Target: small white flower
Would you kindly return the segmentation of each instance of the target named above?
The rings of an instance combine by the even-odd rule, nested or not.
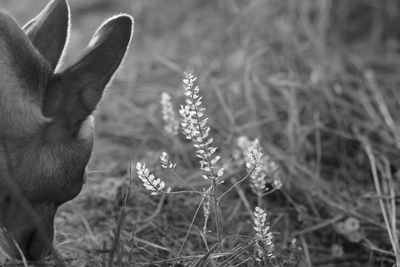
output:
[[[275,258],[273,238],[272,232],[271,234],[270,229],[269,223],[267,219],[267,215],[265,211],[259,207],[256,207],[254,213],[254,229],[256,234],[257,244],[259,245],[258,250],[258,255],[259,257],[263,257],[264,253],[262,252],[265,251],[268,257],[271,259]]]
[[[281,170],[279,166],[269,155],[265,155],[262,153],[262,149],[258,139],[251,142],[246,139],[242,137],[240,142],[242,147],[247,147],[246,165],[248,172],[251,172],[250,175],[251,188],[255,194],[261,195],[269,189],[266,185],[269,185],[276,189],[280,189],[282,186],[282,182],[281,178],[283,175]]]
[[[163,92],[161,95],[161,99],[160,101],[162,109],[162,117],[165,123],[164,130],[168,133],[172,135],[177,135],[178,133],[179,127],[179,123],[176,117],[176,114],[171,100],[171,96],[167,93]]]
[[[281,179],[277,179],[273,181],[273,184],[274,188],[279,189],[281,189],[283,185]]]
[[[166,152],[162,152],[160,156],[160,162],[161,166],[165,169],[174,169],[176,166],[176,164],[172,162],[169,156]]]
[[[178,113],[182,116],[181,127],[183,133],[187,139],[192,140],[193,145],[196,149],[196,155],[199,159],[200,169],[209,173],[201,176],[207,179],[216,179],[222,176],[223,171],[216,171],[215,167],[221,156],[215,155],[217,148],[211,146],[213,139],[209,137],[210,131],[210,127],[207,125],[208,119],[205,115],[205,109],[202,105],[202,98],[199,94],[200,88],[195,83],[197,79],[194,75],[192,70],[190,68],[184,72],[183,86],[185,98],[185,105],[182,105]]]
[[[142,182],[145,188],[150,191],[152,195],[156,195],[162,193],[169,193],[171,188],[165,189],[165,184],[160,178],[156,178],[153,174],[151,174],[149,170],[144,164],[139,163],[141,162],[137,162],[136,167],[137,173],[139,178]]]
[[[246,167],[249,168],[256,167],[260,167],[261,163],[261,160],[263,155],[261,151],[261,147],[258,139],[256,138],[252,143],[251,141],[251,145],[248,149],[247,156],[248,159],[246,163]]]
[[[255,139],[251,144],[251,145],[248,149],[247,153],[246,166],[249,172],[253,170],[253,174],[259,172],[262,166],[262,159],[263,155],[261,151],[261,147],[258,139]]]

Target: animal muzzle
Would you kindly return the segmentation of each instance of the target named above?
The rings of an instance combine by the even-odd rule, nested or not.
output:
[[[50,247],[47,246],[48,242],[44,241],[37,230],[27,230],[22,233],[16,238],[12,237],[9,233],[3,234],[5,233],[0,234],[1,242],[3,249],[10,257],[18,259],[22,259],[23,256],[29,261],[33,261],[38,260],[50,254]]]
[[[0,248],[12,258],[22,259],[24,257],[29,261],[38,260],[48,255],[51,250],[51,246],[53,239],[54,232],[53,227],[55,209],[53,208],[39,206],[34,209],[37,215],[37,218],[30,218],[28,214],[21,209],[17,212],[15,212],[13,217],[15,220],[3,223],[0,232]]]

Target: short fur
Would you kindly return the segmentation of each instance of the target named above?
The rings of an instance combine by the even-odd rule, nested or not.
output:
[[[66,0],[53,0],[41,13],[21,29],[13,18],[5,12],[0,12],[0,227],[5,230],[0,233],[0,245],[11,257],[20,258],[18,251],[11,240],[15,240],[27,259],[36,260],[49,253],[48,241],[53,239],[53,227],[54,217],[59,205],[75,197],[81,190],[85,177],[85,170],[92,151],[93,141],[93,126],[92,113],[101,99],[104,90],[125,56],[133,31],[133,19],[127,15],[120,15],[107,20],[96,32],[82,58],[62,72],[54,73],[63,53],[69,32],[69,8]],[[40,220],[43,236],[19,199],[11,192],[10,181],[16,185]]]

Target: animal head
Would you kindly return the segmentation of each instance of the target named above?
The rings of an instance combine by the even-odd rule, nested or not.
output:
[[[54,231],[53,226],[54,218],[57,208],[65,202],[74,198],[81,190],[84,180],[86,166],[92,153],[93,135],[93,123],[92,114],[101,99],[104,90],[125,56],[133,31],[133,19],[128,15],[119,15],[109,19],[101,25],[92,38],[86,51],[76,63],[59,72],[57,67],[62,56],[69,33],[69,8],[66,0],[52,0],[40,14],[21,28],[13,18],[4,11],[0,11],[0,228],[0,247],[12,257],[20,258],[19,248],[28,260],[36,260],[48,254]]]

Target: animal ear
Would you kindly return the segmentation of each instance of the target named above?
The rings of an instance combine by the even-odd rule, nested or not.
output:
[[[54,87],[49,89],[46,95],[44,105],[44,114],[48,117],[61,112],[70,121],[80,121],[84,119],[93,112],[100,100],[107,84],[109,83],[124,57],[130,42],[133,31],[133,18],[128,15],[119,15],[108,20],[99,28],[90,41],[87,51],[79,61],[61,73],[57,74],[57,80]]]
[[[23,29],[30,39],[33,44],[40,53],[50,64],[54,71],[64,50],[65,45],[67,41],[69,32],[69,24],[70,16],[68,3],[64,0],[53,0],[37,16],[26,24]]]
[[[43,94],[43,85],[51,72],[50,66],[39,54],[13,17],[6,12],[0,11],[0,136],[5,133],[11,136],[20,136],[33,131],[41,124],[45,121],[41,111],[41,101]]]

